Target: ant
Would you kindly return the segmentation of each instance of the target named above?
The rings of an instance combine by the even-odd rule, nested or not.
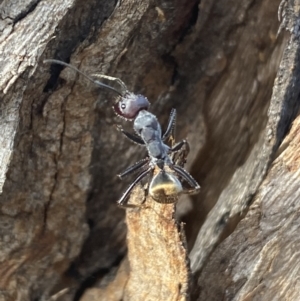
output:
[[[127,87],[120,79],[104,75],[97,74],[92,76],[116,82],[120,86],[120,90],[105,84],[85,74],[75,67],[62,61],[52,59],[48,59],[43,62],[63,65],[72,69],[100,87],[110,90],[118,95],[113,106],[116,115],[125,119],[133,121],[133,127],[137,135],[127,132],[120,126],[117,127],[127,138],[134,142],[147,148],[148,156],[129,167],[125,171],[118,175],[121,179],[130,174],[139,171],[138,175],[129,186],[122,196],[117,202],[118,206],[129,207],[135,207],[137,206],[127,204],[127,200],[134,187],[148,175],[151,175],[148,187],[148,192],[155,201],[165,204],[172,203],[176,201],[179,194],[184,193],[190,194],[199,192],[200,186],[197,182],[183,167],[189,151],[189,146],[186,140],[175,143],[174,136],[174,132],[176,117],[176,110],[172,108],[166,131],[162,134],[161,126],[155,115],[148,111],[150,104],[147,98],[143,95],[131,93]],[[182,188],[181,179],[189,184],[191,188]],[[171,141],[171,147],[166,144],[165,141]]]

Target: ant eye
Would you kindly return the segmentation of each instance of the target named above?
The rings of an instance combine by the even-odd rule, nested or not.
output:
[[[116,114],[126,119],[135,119],[139,111],[148,109],[150,104],[149,103],[146,97],[145,97],[141,95],[136,95],[132,93],[128,92],[124,96],[118,99],[117,100],[113,107],[115,111]]]

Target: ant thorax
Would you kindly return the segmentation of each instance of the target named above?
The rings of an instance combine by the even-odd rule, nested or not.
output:
[[[169,147],[165,144],[163,142],[161,138],[162,134],[161,127],[155,115],[145,110],[141,110],[138,115],[134,121],[133,127],[136,132],[142,139],[145,143],[150,157],[156,159],[164,159],[168,158]]]

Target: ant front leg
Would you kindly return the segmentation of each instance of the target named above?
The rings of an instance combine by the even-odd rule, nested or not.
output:
[[[121,132],[126,138],[132,141],[137,144],[141,145],[145,145],[144,141],[139,137],[126,131],[121,127],[123,126],[117,125],[116,126],[117,130]]]

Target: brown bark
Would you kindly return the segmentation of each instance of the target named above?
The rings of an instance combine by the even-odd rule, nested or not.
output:
[[[180,301],[188,300],[190,279],[183,227],[183,224],[179,230],[174,218],[175,204],[161,204],[156,202],[150,197],[148,197],[140,210],[136,211],[129,210],[126,215],[128,256],[130,268],[129,278],[124,291],[124,300],[139,300],[143,299],[150,300],[182,300]],[[130,202],[134,202],[133,198],[139,200],[143,199],[143,191],[140,191],[138,196],[133,195]]]
[[[297,234],[299,230],[299,158],[298,154],[300,139],[299,131],[300,127],[299,115],[294,122],[290,132],[283,142],[276,159],[273,163],[268,174],[257,193],[248,213],[235,230],[233,234],[221,244],[211,258],[198,280],[202,288],[201,292],[197,300],[231,300],[234,296],[234,300],[298,300],[299,296],[298,274],[300,261],[299,252],[299,239]]]
[[[287,134],[297,114],[299,89],[299,0],[282,1],[282,33],[276,38],[279,25],[276,18],[280,0],[202,1],[180,0],[148,1],[126,0],[117,2],[89,0],[85,1],[20,1],[3,1],[0,5],[0,92],[1,134],[0,142],[0,300],[47,300],[52,295],[55,300],[185,300],[191,296],[193,300],[260,300],[263,293],[263,300],[297,300],[298,288],[292,275],[296,275],[298,262],[296,229],[300,225],[297,218],[299,121],[295,120],[289,134]],[[100,73],[122,78],[130,90],[147,96],[152,104],[151,110],[164,126],[172,106],[178,110],[177,139],[188,138],[191,148],[186,167],[202,186],[201,194],[191,197],[182,197],[178,204],[181,219],[186,223],[184,227],[174,220],[174,205],[164,205],[147,198],[145,209],[125,211],[117,208],[115,203],[128,183],[121,183],[115,176],[124,168],[145,156],[146,150],[129,142],[116,131],[113,125],[120,122],[111,109],[112,95],[99,90],[69,69],[41,64],[47,57],[68,61],[87,74]],[[191,286],[183,228],[186,233],[195,287]],[[123,123],[132,132],[132,122]],[[125,221],[128,226],[127,243]]]

